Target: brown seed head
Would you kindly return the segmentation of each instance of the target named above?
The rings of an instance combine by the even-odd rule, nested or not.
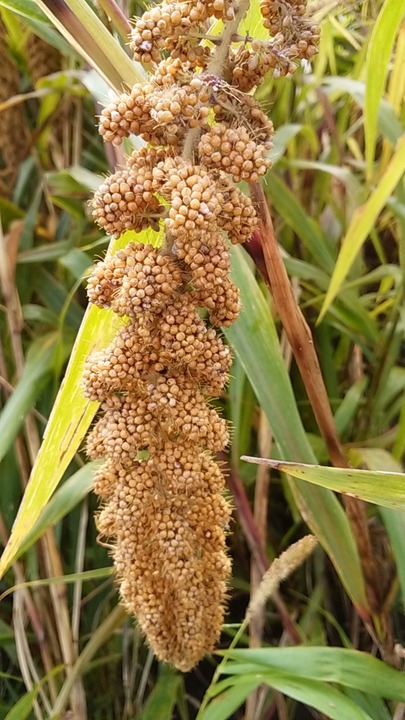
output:
[[[233,128],[221,123],[215,125],[206,133],[201,138],[198,149],[202,163],[211,168],[221,169],[232,176],[235,183],[245,180],[249,182],[255,182],[266,173],[271,164],[270,160],[266,157],[267,149],[265,145],[257,143],[250,135],[246,128],[242,126]]]

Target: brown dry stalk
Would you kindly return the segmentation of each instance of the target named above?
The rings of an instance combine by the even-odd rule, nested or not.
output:
[[[15,282],[15,267],[10,264],[14,253],[8,254],[7,241],[9,236],[3,235],[0,225],[0,284],[6,308],[12,349],[17,379],[22,376],[25,364],[22,340],[23,319],[20,302]],[[58,640],[67,669],[67,675],[77,656],[74,650],[71,634],[68,607],[67,588],[65,584],[57,586],[50,585],[50,594],[53,607],[55,623],[58,633]],[[60,553],[56,543],[54,529],[49,527],[41,540],[40,551],[46,567],[47,577],[56,577],[64,575]],[[38,428],[33,414],[29,413],[24,421],[25,439],[31,465],[38,453],[40,444]],[[73,689],[70,699],[77,720],[85,720],[85,702],[83,686],[80,679]],[[21,462],[21,477],[25,478],[26,474],[24,466]],[[49,672],[49,665],[45,664],[45,671]],[[54,683],[53,679],[49,686],[53,689]],[[49,632],[49,626],[44,633]],[[43,660],[49,660],[46,655]],[[34,616],[30,615],[31,622]]]
[[[336,467],[349,468],[348,463],[338,435],[310,329],[294,297],[291,286],[280,252],[265,194],[261,186],[256,183],[251,186],[252,196],[256,202],[259,218],[259,231],[269,282],[275,305],[295,358],[320,430],[325,442],[332,464]],[[366,584],[367,597],[372,611],[379,610],[380,604],[377,575],[369,533],[365,502],[343,494],[343,499],[348,517],[355,537]]]
[[[227,473],[227,484],[232,494],[233,500],[235,504],[241,526],[248,545],[256,564],[259,574],[263,577],[268,570],[269,565],[261,539],[261,537],[247,497],[245,488],[240,478],[234,468]],[[277,589],[273,594],[272,599],[279,613],[282,624],[285,631],[289,636],[292,643],[296,644],[300,644],[301,640],[300,635],[291,617],[285,604]]]
[[[267,517],[269,496],[270,476],[269,468],[259,465],[257,469],[254,499],[253,516],[258,528],[259,535],[264,551],[266,547],[267,531]],[[255,720],[259,715],[268,691],[265,686],[259,686],[246,700],[246,720]],[[254,648],[261,646],[265,622],[265,608],[261,608],[252,618],[249,627],[249,647]],[[258,439],[259,443],[259,451],[262,456],[269,457],[271,453],[272,439],[272,433],[265,413],[261,410],[260,415]],[[251,599],[258,589],[262,576],[253,556],[251,560],[250,583],[250,595]]]

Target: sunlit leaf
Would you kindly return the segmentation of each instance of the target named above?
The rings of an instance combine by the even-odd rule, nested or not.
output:
[[[89,4],[81,0],[70,0],[69,2],[48,0],[36,0],[39,6],[60,32],[78,52],[104,79],[117,93],[122,92],[124,85],[131,87],[135,83],[144,81],[144,75],[135,66],[116,39],[109,32],[91,8]]]
[[[222,653],[236,662],[227,663],[224,667],[224,674],[245,674],[249,663],[249,672],[262,672],[264,667],[288,672],[303,680],[309,679],[335,683],[357,689],[363,692],[394,700],[405,701],[405,675],[370,655],[356,650],[342,648],[297,646],[288,648],[270,648],[231,650]]]
[[[405,474],[399,473],[341,468],[305,464],[244,456],[242,459],[267,466],[296,478],[324,488],[349,495],[363,500],[390,508],[405,510]]]
[[[83,500],[91,489],[94,471],[98,463],[92,462],[81,468],[63,483],[63,484],[54,494],[44,509],[37,521],[30,530],[23,543],[20,547],[17,553],[16,558],[25,553],[29,547],[36,542],[46,530],[50,526],[54,525],[64,517],[78,504]]]
[[[81,379],[86,358],[89,354],[106,346],[112,340],[123,321],[110,310],[101,309],[93,305],[88,307],[73,349],[63,382],[56,399],[48,422],[43,441],[22,500],[10,537],[0,561],[0,575],[4,574],[13,561],[21,546],[55,489],[81,443],[98,408],[98,403],[86,399],[81,388]],[[125,246],[129,239],[126,233],[112,245],[114,250]],[[131,238],[140,242],[144,242],[144,234],[140,233]],[[154,239],[159,238],[159,233],[155,232]]]
[[[356,210],[345,237],[342,246],[319,317],[319,322],[323,319],[331,304],[341,288],[343,282],[350,270],[354,260],[375,224],[379,214],[387,202],[392,192],[405,172],[405,134],[398,142],[394,155],[383,176],[365,204]]]
[[[405,16],[405,0],[385,0],[384,4],[375,23],[368,46],[366,66],[366,75],[365,133],[367,172],[370,179],[372,175],[377,132],[378,116],[380,101],[383,93],[386,77],[388,73],[391,54],[393,45],[397,31]]]

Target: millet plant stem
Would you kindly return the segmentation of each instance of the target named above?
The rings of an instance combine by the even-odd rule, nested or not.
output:
[[[256,182],[252,187],[251,191],[257,205],[259,214],[259,231],[271,289],[276,308],[281,320],[298,366],[319,427],[326,444],[333,465],[337,467],[350,467],[338,436],[310,329],[300,309],[296,303],[280,252],[265,194],[261,186]],[[358,608],[364,620],[368,620],[372,610],[376,610],[379,606],[377,575],[372,551],[364,502],[345,495],[344,501],[357,543],[365,579],[370,608]]]

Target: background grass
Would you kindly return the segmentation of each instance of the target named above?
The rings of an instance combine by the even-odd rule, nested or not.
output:
[[[289,78],[266,78],[257,95],[276,127],[272,167],[263,184],[296,300],[310,327],[339,436],[352,467],[368,470],[368,476],[350,477],[350,493],[378,503],[344,500],[329,489],[349,489],[336,484],[331,458],[306,390],[306,377],[298,369],[269,289],[245,249],[234,250],[233,273],[242,290],[243,312],[237,323],[225,333],[236,354],[230,384],[220,403],[234,430],[226,462],[235,511],[229,542],[234,564],[228,618],[221,640],[224,660],[212,656],[185,677],[155,661],[133,623],[118,606],[108,549],[98,543],[92,515],[97,503],[90,493],[92,470],[81,451],[82,441],[97,405],[83,401],[78,385],[82,364],[92,346],[106,344],[114,330],[109,313],[94,308],[86,312],[85,275],[109,244],[91,222],[86,202],[102,176],[122,161],[121,150],[104,147],[95,129],[95,116],[117,84],[137,81],[142,73],[126,55],[125,23],[108,11],[110,3],[68,2],[74,22],[48,2],[0,0],[2,52],[17,73],[18,83],[10,97],[1,97],[0,118],[4,124],[11,107],[17,110],[5,140],[15,148],[15,180],[1,195],[0,277],[2,294],[0,320],[0,538],[6,549],[2,559],[0,622],[0,718],[81,720],[182,719],[218,720],[228,718],[305,720],[311,717],[385,720],[405,717],[405,678],[401,671],[404,656],[405,514],[378,501],[392,497],[403,506],[403,476],[377,475],[375,471],[402,473],[405,448],[404,286],[405,268],[404,106],[405,4],[402,0],[339,3],[334,0],[310,3],[322,30],[319,56]],[[263,573],[273,559],[309,531],[318,537],[319,549],[285,583],[264,610],[238,634],[238,649],[228,649]],[[30,46],[32,30],[58,50],[57,63],[35,78]],[[296,462],[297,468],[256,466],[240,459],[243,454]],[[250,22],[257,25],[258,3],[252,3]],[[23,154],[17,141],[28,136]],[[129,15],[142,10],[130,2]],[[54,405],[43,445],[40,441]],[[4,175],[7,153],[1,148]],[[7,544],[19,506],[20,515]]]

